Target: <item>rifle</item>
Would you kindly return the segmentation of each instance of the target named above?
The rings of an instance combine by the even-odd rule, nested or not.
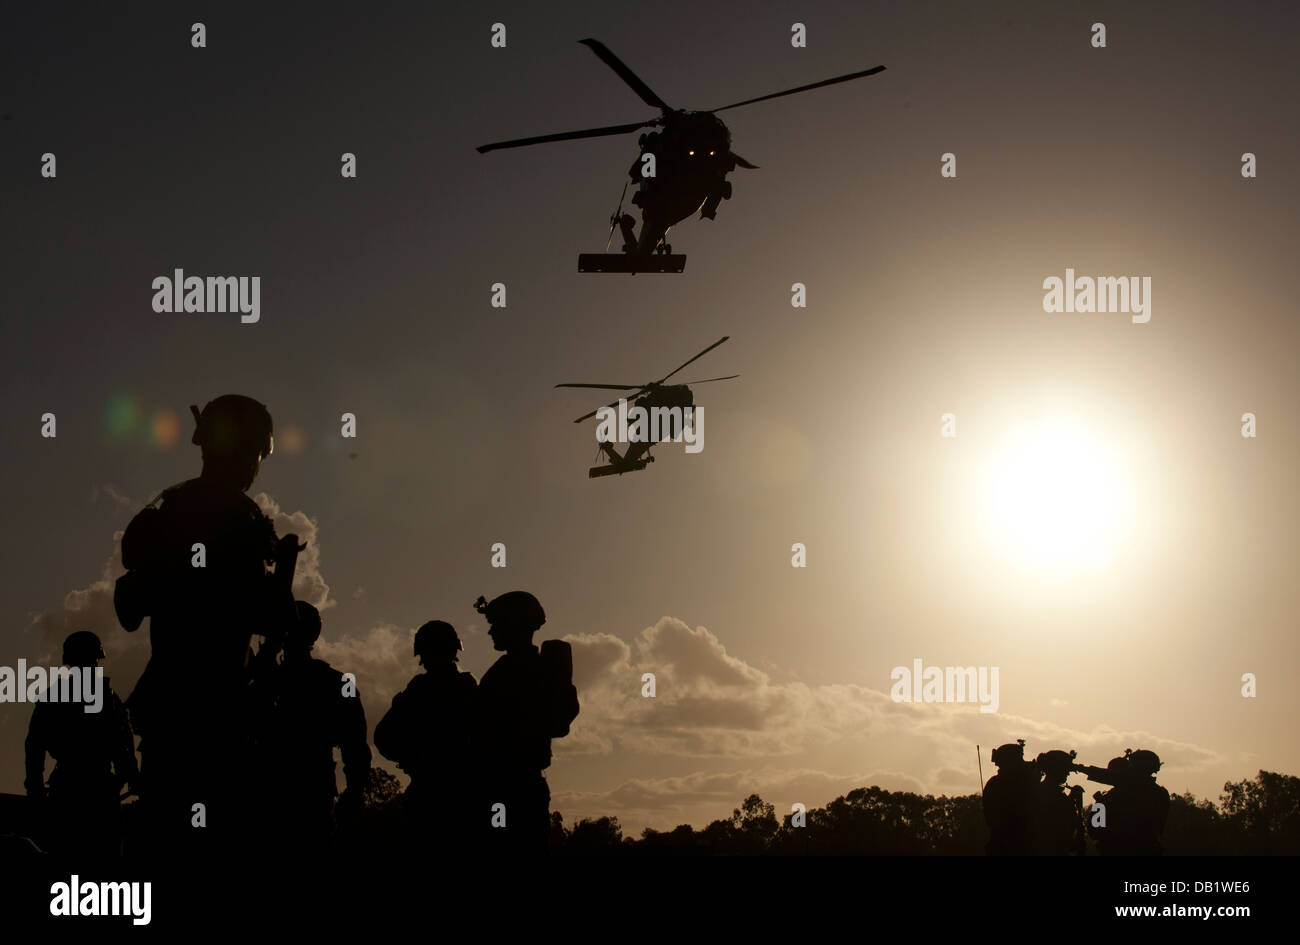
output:
[[[275,569],[270,577],[272,590],[271,597],[275,611],[266,622],[265,643],[257,652],[260,658],[265,650],[272,661],[281,648],[288,621],[296,619],[292,590],[292,583],[299,553],[307,548],[307,543],[299,543],[297,534],[291,533],[278,538],[273,555]],[[283,601],[288,610],[282,615],[277,614]]]
[[[1096,782],[1106,784],[1111,784],[1114,782],[1110,779],[1110,772],[1105,768],[1094,766],[1079,764],[1073,764],[1069,767],[1071,772],[1084,774],[1087,779]]]
[[[1113,758],[1106,767],[1100,768],[1093,764],[1071,764],[1070,771],[1078,772],[1090,781],[1094,781],[1098,784],[1108,784],[1114,786],[1125,780],[1128,773],[1128,756],[1131,751],[1125,751],[1125,758]]]
[[[1083,800],[1084,789],[1078,785],[1069,787],[1069,795],[1073,799],[1076,809],[1075,828],[1072,840],[1075,854],[1081,856],[1086,855],[1086,833]]]

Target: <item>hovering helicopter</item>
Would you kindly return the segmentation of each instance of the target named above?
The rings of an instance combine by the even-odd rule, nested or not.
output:
[[[580,383],[557,383],[556,388],[578,388],[620,390],[633,392],[606,406],[592,411],[576,419],[574,423],[581,423],[596,416],[602,411],[628,404],[627,415],[635,408],[643,408],[648,419],[647,431],[652,431],[645,441],[629,441],[624,453],[620,455],[610,442],[600,441],[598,448],[609,460],[608,465],[589,468],[589,479],[643,469],[655,459],[648,452],[657,443],[680,438],[688,412],[696,409],[689,384],[699,384],[736,378],[740,375],[710,378],[684,384],[666,385],[666,381],[687,366],[729,339],[725,336],[658,380],[639,385]],[[677,424],[675,434],[672,426],[673,420]]]
[[[651,126],[660,129],[639,136],[640,155],[628,175],[639,186],[631,202],[642,210],[640,235],[635,234],[635,219],[622,211],[628,185],[611,220],[607,251],[616,227],[622,229],[623,253],[583,254],[579,256],[579,272],[683,272],[686,256],[673,254],[666,240],[667,230],[699,209],[702,218],[714,219],[720,201],[731,198],[733,188],[725,176],[738,166],[757,170],[757,166],[732,152],[729,128],[715,116],[717,112],[872,75],[884,71],[884,65],[708,110],[692,111],[671,108],[601,42],[590,38],[579,41],[587,46],[648,104],[661,110],[661,117],[639,122],[502,141],[477,147],[479,153],[549,142],[623,134]]]

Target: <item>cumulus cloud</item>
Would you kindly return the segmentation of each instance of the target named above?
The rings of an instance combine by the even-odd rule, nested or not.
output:
[[[1031,754],[1054,747],[1077,748],[1082,759],[1103,762],[1127,747],[1148,747],[1158,752],[1171,770],[1201,770],[1224,760],[1210,749],[1143,731],[1123,731],[1104,726],[1083,730],[1016,716],[980,713],[971,705],[894,703],[885,692],[850,684],[811,685],[798,681],[776,681],[767,673],[728,653],[718,637],[704,627],[692,628],[676,618],[665,617],[640,632],[631,645],[608,633],[569,635],[574,651],[575,678],[583,708],[570,737],[557,744],[557,754],[610,753],[621,750],[647,754],[726,759],[793,757],[817,749],[836,749],[861,757],[864,750],[883,751],[894,766],[912,771],[929,790],[975,790],[973,753],[977,743],[987,747],[1023,737]],[[656,697],[642,697],[642,676],[655,674]]]
[[[339,671],[353,673],[356,678],[358,691],[371,729],[391,704],[393,696],[402,690],[419,668],[412,654],[414,629],[403,629],[390,624],[380,624],[360,633],[345,634],[334,640],[320,639],[313,654],[326,661]]]
[[[665,617],[639,634],[632,647],[610,634],[582,634],[565,637],[574,648],[575,679],[584,709],[562,749],[610,751],[617,747],[682,756],[735,758],[792,754],[852,733],[859,734],[877,729],[896,708],[885,693],[853,685],[813,687],[799,681],[775,682],[767,673],[729,654],[717,637],[705,627],[692,628],[677,618]],[[655,675],[656,697],[641,696],[643,674]]]
[[[114,687],[121,692],[123,683],[133,686],[148,659],[148,637],[144,629],[129,634],[119,625],[113,603],[115,580],[125,572],[121,562],[121,540],[123,532],[114,532],[112,554],[102,567],[99,579],[68,593],[58,609],[35,616],[27,629],[27,652],[22,654],[26,659],[48,665],[60,663],[63,639],[75,631],[88,630],[98,634],[109,658],[105,661],[106,674],[114,677]]]

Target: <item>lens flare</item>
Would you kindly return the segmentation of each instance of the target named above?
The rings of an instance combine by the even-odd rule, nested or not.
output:
[[[153,445],[162,450],[170,450],[176,445],[180,438],[181,430],[180,418],[176,412],[170,408],[160,408],[153,413],[151,430]]]
[[[116,439],[127,439],[138,431],[141,421],[141,409],[134,396],[128,393],[119,393],[111,397],[106,410],[105,421],[109,435]]]
[[[276,453],[282,452],[286,455],[295,455],[301,452],[305,445],[305,435],[301,428],[294,426],[288,426],[277,432],[275,439]]]

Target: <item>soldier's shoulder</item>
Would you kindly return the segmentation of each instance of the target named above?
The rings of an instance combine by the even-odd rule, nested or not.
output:
[[[319,658],[313,657],[308,664],[309,672],[317,679],[330,682],[341,681],[344,674],[335,668],[325,660]]]
[[[235,503],[238,507],[252,515],[270,520],[260,504],[253,498],[244,493],[240,492],[235,495]]]
[[[216,505],[211,487],[201,479],[193,478],[176,484],[165,489],[135,517],[140,520],[152,518],[159,523],[189,522],[211,515]]]
[[[202,489],[202,480],[196,477],[175,484],[164,489],[147,508],[164,508],[169,504],[175,504],[183,501],[194,495]]]
[[[433,680],[428,673],[418,673],[412,677],[405,688],[395,699],[404,697],[415,700],[421,699],[433,691]]]
[[[448,691],[453,698],[464,699],[472,697],[478,688],[478,681],[470,672],[458,672],[449,680]]]

